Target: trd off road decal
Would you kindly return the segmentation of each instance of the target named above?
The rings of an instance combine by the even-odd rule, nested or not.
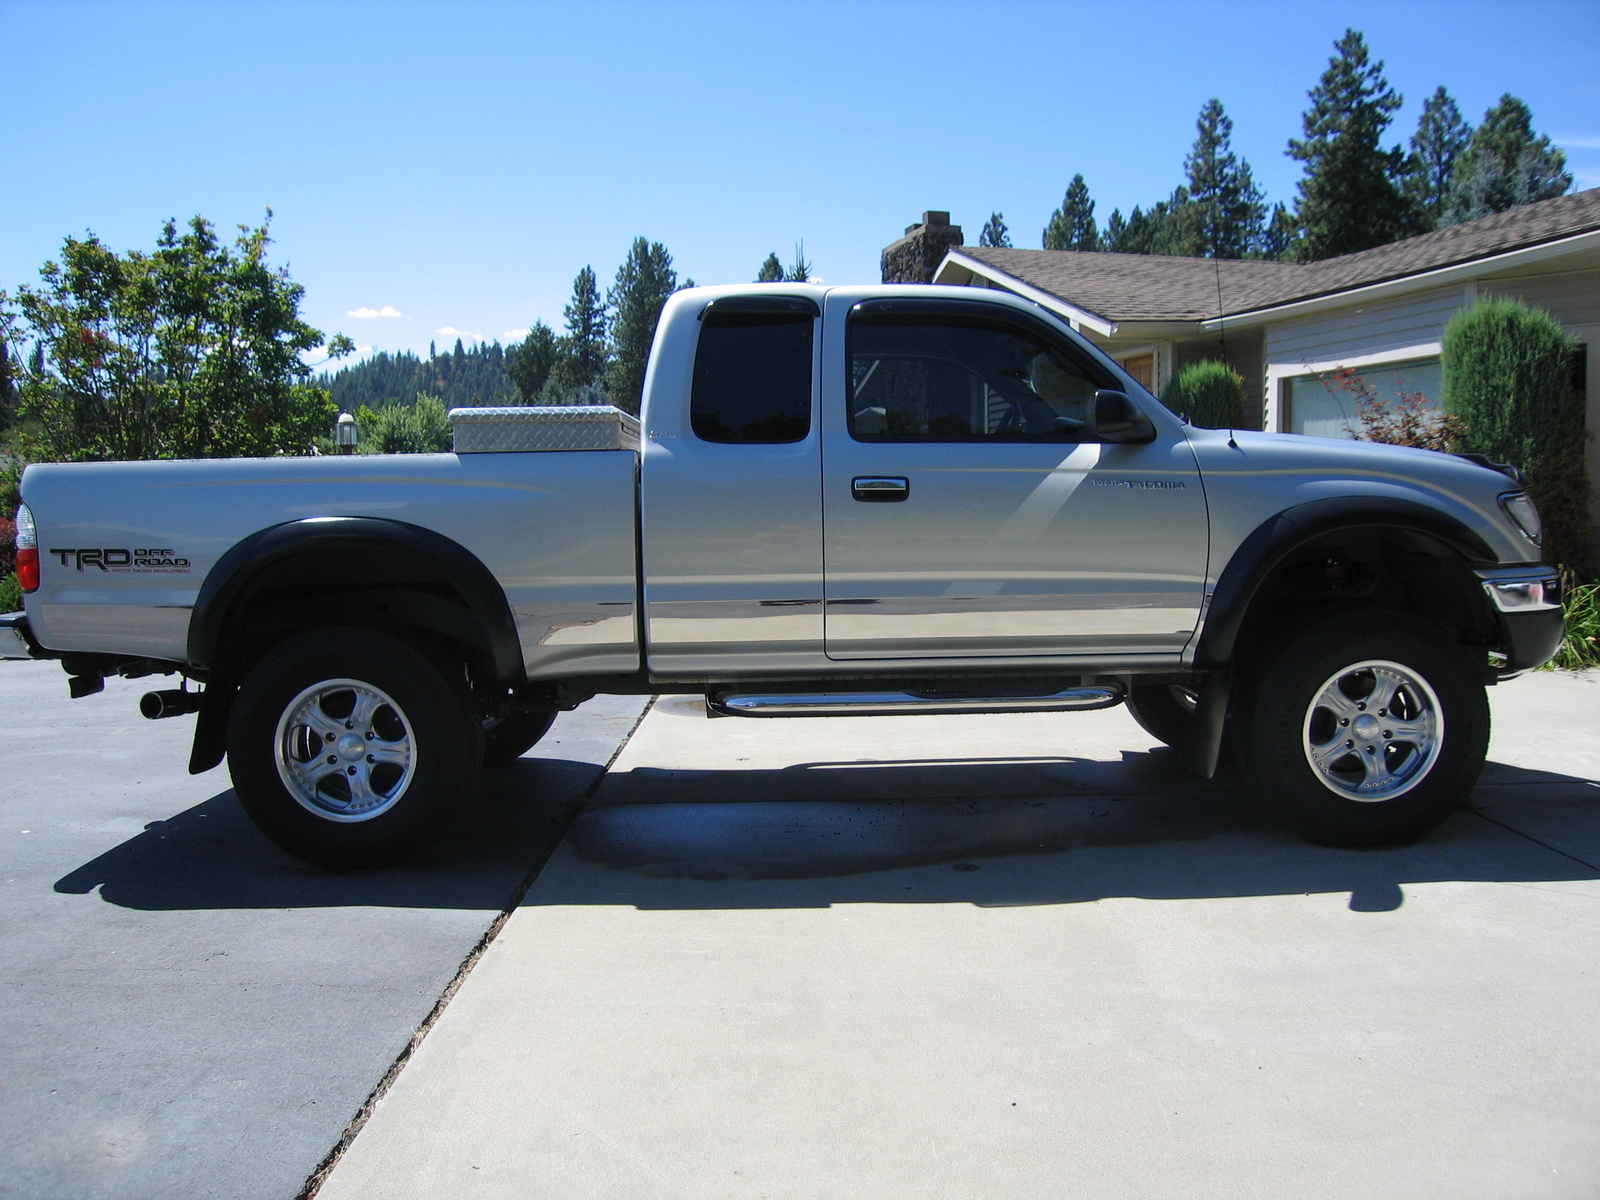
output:
[[[57,557],[62,566],[74,566],[80,572],[92,567],[104,572],[129,573],[188,573],[191,565],[187,558],[176,556],[172,548],[52,548],[47,553]]]

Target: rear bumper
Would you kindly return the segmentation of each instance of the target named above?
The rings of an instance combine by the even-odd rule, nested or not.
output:
[[[58,656],[42,648],[34,638],[25,611],[0,615],[0,659],[52,659]]]
[[[1554,655],[1564,636],[1564,621],[1561,603],[1561,580],[1555,568],[1537,566],[1522,568],[1501,568],[1476,572],[1491,602],[1500,630],[1507,661],[1502,674],[1512,674],[1542,665]]]

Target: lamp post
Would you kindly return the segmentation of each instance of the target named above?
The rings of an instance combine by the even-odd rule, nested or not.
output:
[[[354,416],[347,412],[341,412],[337,419],[334,432],[334,441],[340,453],[346,455],[353,454],[356,447],[358,432]]]

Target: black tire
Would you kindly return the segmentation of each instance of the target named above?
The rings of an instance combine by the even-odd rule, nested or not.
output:
[[[1405,612],[1362,608],[1312,620],[1259,661],[1238,710],[1244,716],[1233,746],[1253,790],[1286,824],[1314,843],[1350,847],[1402,844],[1427,833],[1463,805],[1476,782],[1486,754],[1491,721],[1481,671],[1470,650],[1449,641],[1435,626]]]
[[[1149,734],[1169,747],[1178,748],[1187,737],[1194,722],[1196,692],[1174,685],[1135,683],[1129,690],[1125,703],[1135,720]]]
[[[487,719],[483,723],[484,752],[483,764],[486,769],[496,769],[511,764],[546,735],[558,714],[552,712],[513,713],[504,717]]]
[[[334,628],[299,634],[269,651],[246,677],[230,717],[227,753],[234,788],[247,814],[264,834],[287,852],[313,863],[339,868],[384,865],[410,860],[438,848],[476,794],[482,759],[482,719],[461,672],[426,651],[389,635],[358,628]]]

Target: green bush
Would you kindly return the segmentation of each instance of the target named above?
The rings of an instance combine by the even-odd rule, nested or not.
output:
[[[1203,360],[1184,367],[1170,380],[1160,397],[1163,403],[1174,412],[1186,415],[1191,424],[1205,428],[1241,428],[1244,399],[1243,378],[1220,360]]]
[[[1528,491],[1543,516],[1545,560],[1588,576],[1589,488],[1585,466],[1586,434],[1583,397],[1574,384],[1574,364],[1578,345],[1549,314],[1515,299],[1486,298],[1452,318],[1443,332],[1442,389],[1445,407],[1462,421],[1462,448],[1522,467],[1529,477]]]
[[[363,406],[356,415],[362,442],[361,449],[368,453],[436,453],[452,449],[453,439],[446,409],[441,399],[420,392],[412,406],[392,404],[373,409]]]
[[[0,579],[0,613],[9,613],[19,611],[23,608],[23,596],[20,585],[15,574],[9,574]]]

